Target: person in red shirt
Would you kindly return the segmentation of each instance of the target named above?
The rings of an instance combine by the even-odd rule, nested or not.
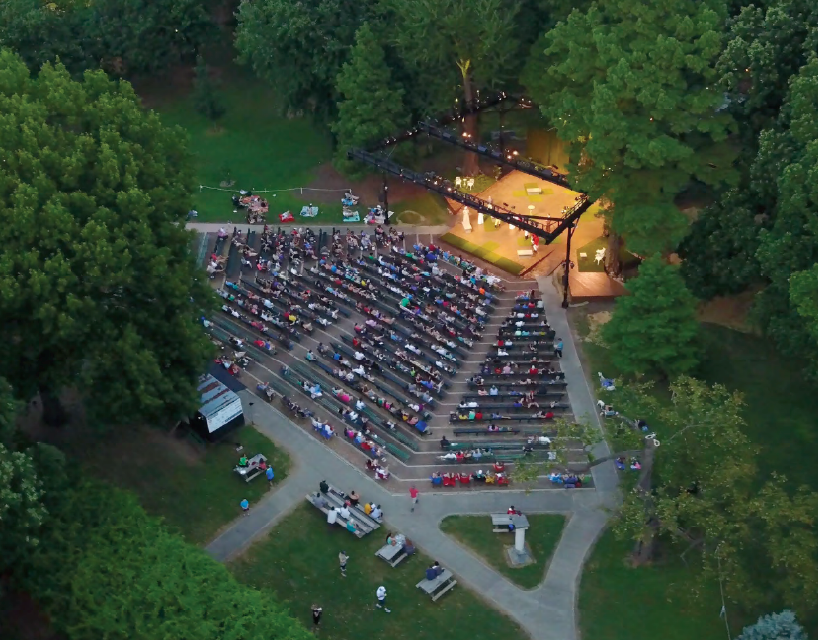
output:
[[[532,366],[529,370],[529,373],[533,375],[537,375],[538,374],[538,370],[536,367]]]
[[[411,512],[415,512],[414,511],[419,499],[419,492],[413,485],[410,489],[410,495],[412,502],[412,506],[410,510]]]

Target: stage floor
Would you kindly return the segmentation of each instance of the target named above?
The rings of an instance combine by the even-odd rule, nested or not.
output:
[[[532,250],[532,243],[522,230],[504,223],[495,226],[493,219],[483,215],[484,223],[478,224],[478,213],[472,210],[468,213],[472,231],[468,233],[462,226],[462,204],[451,202],[457,207],[450,233],[458,237],[464,243],[463,250],[472,253],[485,260],[508,270],[508,261],[517,265],[516,273],[534,265],[545,256],[556,251],[561,244],[564,250],[565,238],[561,236],[548,246],[540,243],[538,252],[530,256],[518,256],[518,250]],[[480,197],[524,214],[561,217],[562,208],[573,204],[578,193],[535,178],[517,171],[513,171],[481,193]],[[542,194],[528,194],[526,190],[535,187],[541,188]],[[586,214],[583,218],[592,217]]]

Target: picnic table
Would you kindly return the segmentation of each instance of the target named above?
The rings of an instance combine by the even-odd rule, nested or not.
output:
[[[415,586],[427,594],[431,596],[432,601],[436,601],[444,594],[453,588],[457,583],[452,573],[448,569],[444,569],[435,579],[431,580],[423,579]]]
[[[257,476],[265,473],[266,469],[267,458],[262,454],[259,453],[248,459],[248,463],[247,466],[236,465],[234,471],[246,481],[244,482],[249,482]],[[265,467],[263,470],[260,465],[263,461],[265,463]]]
[[[401,562],[409,556],[405,549],[405,545],[392,544],[386,544],[375,553],[376,556],[382,559],[393,568],[397,566]]]
[[[507,514],[491,514],[494,533],[510,532],[509,525],[514,525],[514,530],[519,529],[527,529],[530,525],[525,515]]]

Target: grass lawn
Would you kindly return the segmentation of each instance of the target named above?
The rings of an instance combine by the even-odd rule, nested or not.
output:
[[[272,530],[268,537],[253,545],[247,553],[229,566],[240,581],[275,593],[277,599],[289,606],[291,614],[310,627],[311,623],[310,607],[314,602],[324,608],[320,636],[337,640],[359,640],[363,638],[405,640],[472,640],[479,638],[521,637],[522,632],[514,623],[459,584],[435,603],[415,586],[422,578],[432,559],[419,554],[392,568],[373,554],[383,545],[388,528],[384,527],[360,540],[338,527],[329,530],[324,516],[310,505],[304,504]],[[391,615],[375,608],[375,591],[381,584],[387,589],[387,606],[392,609]],[[346,579],[339,574],[338,554],[343,549],[350,557]]]
[[[137,494],[143,507],[152,515],[163,517],[169,527],[182,533],[189,542],[200,544],[210,540],[218,530],[241,514],[239,501],[246,497],[253,504],[270,489],[265,477],[259,476],[248,484],[231,471],[241,455],[235,451],[234,443],[241,442],[248,457],[262,452],[272,463],[277,483],[287,477],[290,459],[285,452],[251,426],[246,426],[229,436],[225,443],[207,445],[203,455],[185,441],[174,440],[162,432],[146,429],[135,430],[124,428],[88,442],[75,441],[73,446],[63,447],[78,457],[91,474]]]
[[[490,519],[486,516],[452,516],[445,518],[441,524],[441,530],[472,550],[489,564],[516,584],[524,588],[534,588],[544,579],[546,567],[554,550],[558,544],[565,522],[565,517],[561,515],[540,514],[527,516],[531,526],[526,532],[526,541],[536,562],[521,568],[511,568],[506,561],[506,547],[514,545],[514,535],[493,533]]]
[[[814,417],[818,411],[818,395],[800,372],[800,364],[781,356],[762,338],[711,324],[702,324],[702,336],[706,357],[696,375],[710,382],[717,382],[742,393],[747,406],[744,414],[747,435],[761,448],[761,455],[755,460],[761,469],[760,480],[774,470],[785,474],[795,485],[806,484],[818,490],[818,469],[814,463],[818,447],[818,436],[814,430]],[[711,594],[694,603],[679,601],[678,595],[701,585],[697,573],[673,563],[634,570],[624,567],[623,560],[628,551],[628,544],[618,542],[607,532],[594,551],[582,582],[580,601],[584,637],[619,640],[638,630],[638,638],[660,635],[671,640],[694,637],[717,638],[724,634],[723,621],[718,619],[717,586],[701,586]],[[607,348],[583,341],[582,350],[591,372],[602,371],[611,378],[618,375]],[[571,320],[582,337],[588,334],[588,322],[577,309]],[[733,631],[737,632],[748,620],[730,620]]]
[[[216,132],[209,121],[196,112],[189,97],[170,102],[159,108],[164,122],[182,126],[190,135],[190,149],[195,156],[198,185],[219,188],[222,180],[235,180],[235,186],[225,191],[203,189],[195,193],[195,207],[199,213],[198,222],[224,221],[245,222],[241,210],[234,216],[230,196],[237,190],[282,190],[306,187],[313,181],[317,165],[330,160],[332,151],[330,135],[306,118],[287,119],[277,113],[275,91],[263,81],[251,76],[248,70],[231,65],[218,92],[227,110]],[[279,191],[276,196],[268,194],[271,208],[267,219],[277,223],[277,214],[289,210],[297,217],[308,196],[296,197],[297,191]],[[332,205],[318,204],[321,214],[309,222],[341,220],[340,192],[337,198],[329,198],[324,194],[314,200],[333,201]]]
[[[599,237],[577,249],[577,269],[581,272],[604,272],[604,261],[599,263],[595,262],[596,250],[606,248],[608,244],[607,238]],[[640,259],[628,251],[623,247],[620,251],[620,259],[624,269],[629,269],[637,266]],[[580,257],[581,252],[588,255],[584,258]]]
[[[524,265],[520,264],[493,252],[493,249],[500,245],[492,242],[490,245],[478,245],[463,239],[452,233],[447,233],[439,238],[456,248],[473,255],[496,266],[501,269],[510,273],[517,275],[526,268]]]
[[[623,562],[630,548],[630,542],[617,540],[611,531],[606,531],[593,550],[582,575],[579,602],[582,637],[597,640],[612,640],[660,638],[664,640],[718,640],[725,635],[724,621],[719,618],[720,602],[718,584],[703,584],[697,571],[671,559],[664,563],[632,569]],[[700,589],[700,597],[694,598],[690,595],[693,588]],[[732,631],[737,632],[742,627],[731,620]]]
[[[402,224],[425,225],[441,225],[450,223],[450,215],[444,199],[437,194],[428,193],[421,196],[402,201],[390,206],[390,210],[395,211],[397,222]]]

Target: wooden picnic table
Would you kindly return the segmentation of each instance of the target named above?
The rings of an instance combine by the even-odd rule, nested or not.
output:
[[[249,482],[256,477],[266,472],[266,465],[263,470],[260,466],[262,462],[267,463],[267,459],[264,455],[259,453],[248,459],[248,464],[245,466],[236,465],[234,471],[240,475],[246,482]]]
[[[431,596],[432,601],[436,601],[444,594],[453,588],[457,583],[452,573],[448,569],[444,569],[434,580],[423,579],[415,586]]]
[[[393,568],[397,566],[401,562],[409,556],[405,549],[405,545],[392,544],[386,544],[375,553],[376,556],[382,559]]]

